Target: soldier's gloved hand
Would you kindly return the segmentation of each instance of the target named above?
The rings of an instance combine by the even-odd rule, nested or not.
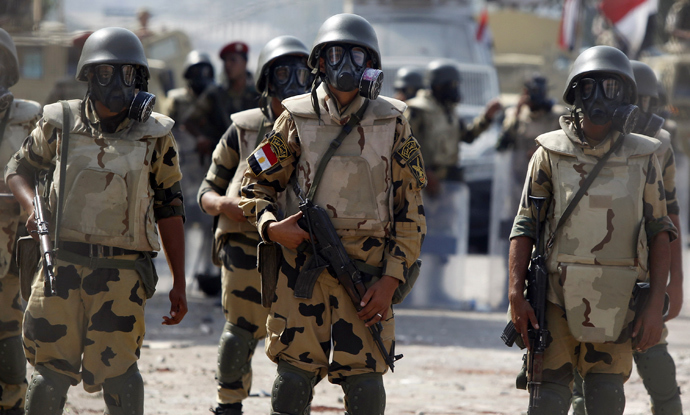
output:
[[[170,313],[170,317],[167,316],[163,316],[163,325],[175,325],[181,322],[188,310],[187,308],[186,291],[184,286],[179,287],[174,285],[169,294],[169,298],[171,303]]]
[[[531,324],[534,329],[539,329],[539,327],[536,316],[533,309],[522,293],[517,293],[517,294],[509,296],[511,319],[518,333],[520,333],[523,342],[529,350],[531,348],[528,336],[528,324]]]
[[[381,279],[368,288],[360,304],[363,308],[358,313],[358,317],[362,320],[366,322],[365,326],[368,327],[386,319],[387,313],[391,306],[393,296],[401,281],[389,275],[384,275]]]
[[[633,339],[633,348],[638,351],[642,352],[658,343],[661,337],[663,326],[662,310],[663,308],[663,296],[660,305],[650,299],[638,318],[636,319],[632,335]]]
[[[286,218],[281,221],[268,223],[266,230],[267,237],[273,242],[276,242],[289,249],[295,250],[303,242],[301,241],[309,240],[309,233],[305,231],[298,225],[297,221],[302,218],[302,211]]]

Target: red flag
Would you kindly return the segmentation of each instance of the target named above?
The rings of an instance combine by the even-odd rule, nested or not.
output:
[[[479,17],[479,20],[476,33],[476,40],[478,41],[482,41],[488,24],[488,11],[486,7],[484,7]]]
[[[628,49],[628,56],[635,57],[641,46],[645,36],[649,16],[657,12],[658,6],[658,0],[602,0],[600,7],[600,11],[614,26],[616,31],[624,38],[627,43]]]
[[[579,20],[580,8],[580,0],[565,0],[564,3],[562,15],[560,23],[558,43],[560,48],[567,51],[571,51],[574,49],[577,32],[577,28]]]

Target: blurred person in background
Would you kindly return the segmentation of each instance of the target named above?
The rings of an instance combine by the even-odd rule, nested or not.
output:
[[[217,222],[214,238],[214,258],[222,270],[222,306],[226,321],[218,348],[218,366],[216,376],[218,383],[217,407],[212,411],[217,415],[242,415],[242,401],[249,396],[252,380],[251,360],[258,342],[266,336],[266,320],[270,310],[261,304],[261,278],[257,268],[257,246],[261,239],[256,227],[249,223],[239,207],[241,181],[248,166],[247,157],[273,128],[274,121],[283,111],[281,100],[308,92],[311,81],[311,71],[307,66],[309,51],[301,41],[291,36],[280,36],[269,41],[260,52],[255,79],[257,92],[261,93],[260,107],[236,113],[231,116],[233,123],[221,139],[213,153],[212,164],[198,192],[198,202],[204,212],[215,217]]]
[[[394,93],[393,97],[402,101],[406,101],[416,96],[417,92],[424,87],[424,69],[413,67],[401,67],[397,72],[393,83]]]
[[[18,267],[15,256],[16,241],[19,236],[27,234],[24,224],[28,216],[14,197],[4,179],[0,177],[0,409],[0,415],[24,415],[24,400],[27,388],[26,375],[26,362],[23,350],[21,334],[23,314]],[[14,98],[9,89],[19,80],[19,64],[15,45],[10,35],[4,30],[0,28],[0,163],[5,166],[33,129],[41,114],[41,106],[36,102]]]

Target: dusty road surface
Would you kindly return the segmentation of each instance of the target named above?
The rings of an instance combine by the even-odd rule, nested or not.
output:
[[[387,414],[441,415],[460,414],[526,414],[528,394],[514,388],[514,379],[521,362],[521,353],[517,348],[509,349],[498,339],[506,318],[503,313],[489,313],[400,309],[396,313],[398,328],[398,353],[404,353],[404,358],[397,363],[395,372],[384,375],[387,391]],[[217,343],[224,321],[217,299],[209,299],[191,286],[188,296],[190,312],[179,326],[161,326],[162,317],[168,310],[166,277],[163,275],[159,290],[147,305],[147,333],[139,364],[144,377],[146,394],[145,413],[179,415],[208,414],[215,401],[215,372]],[[253,396],[245,401],[245,414],[269,414],[270,394],[276,367],[266,358],[260,342],[254,360],[254,379]],[[670,350],[677,364],[679,382],[683,391],[690,391],[690,319],[682,317],[670,322]],[[102,414],[104,406],[101,393],[91,394],[84,392],[81,384],[70,389],[65,410],[66,414]],[[323,380],[317,387],[311,414],[343,414],[342,389]],[[626,415],[650,414],[646,393],[638,375],[634,373],[626,385]],[[690,392],[683,396],[684,407],[690,408]]]

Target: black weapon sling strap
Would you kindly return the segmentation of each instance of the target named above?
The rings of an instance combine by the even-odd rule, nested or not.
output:
[[[597,163],[587,177],[571,201],[566,208],[563,214],[559,220],[554,230],[551,234],[547,242],[547,249],[552,247],[558,230],[562,227],[580,200],[584,195],[612,154],[620,148],[621,148],[626,136],[622,134],[620,137],[611,147]],[[537,218],[539,221],[541,218]]]
[[[60,166],[58,174],[59,186],[58,192],[57,207],[55,215],[55,233],[54,248],[56,252],[56,257],[59,256],[59,236],[61,225],[63,205],[66,195],[64,194],[65,188],[66,169],[67,165],[69,143],[70,131],[71,131],[70,120],[72,117],[72,112],[67,101],[60,101],[63,108],[62,140],[60,148]]]
[[[265,115],[264,117],[263,115],[261,122],[257,135],[255,142],[255,149],[263,139],[266,132],[266,124],[268,120]]]

